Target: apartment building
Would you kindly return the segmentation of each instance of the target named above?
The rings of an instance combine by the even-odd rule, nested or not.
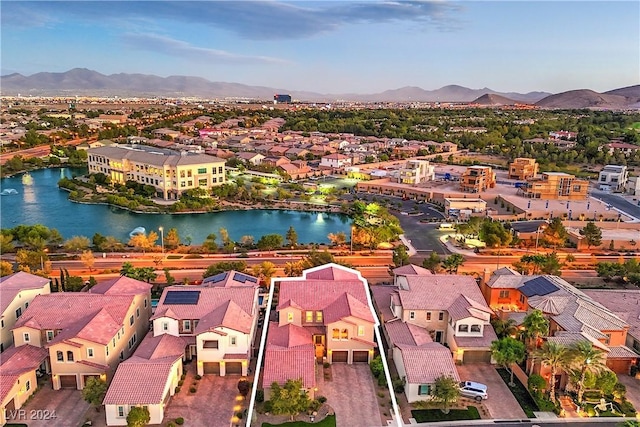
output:
[[[225,184],[225,160],[210,155],[176,151],[154,147],[144,146],[113,146],[92,148],[88,149],[88,168],[90,173],[102,173],[110,177],[112,183],[124,183],[128,181],[134,181],[141,184],[156,187],[156,196],[168,200],[177,200],[184,191],[199,188],[209,190],[213,187]]]
[[[627,182],[628,176],[627,166],[621,165],[607,165],[599,172],[598,181],[599,189],[617,192],[623,191]]]
[[[30,345],[48,350],[53,387],[56,391],[61,388],[83,389],[87,377],[99,377],[108,380],[113,374],[118,364],[132,354],[138,342],[147,332],[151,313],[150,294],[151,286],[147,283],[124,277],[116,279],[96,285],[90,292],[69,292],[38,295],[24,312],[13,329],[15,347]]]
[[[462,192],[478,193],[494,187],[496,183],[496,176],[491,167],[485,166],[479,166],[471,166],[467,168],[460,178],[460,188]]]
[[[17,321],[32,301],[38,295],[50,293],[50,279],[45,278],[24,272],[17,272],[0,278],[0,327],[0,353],[9,348],[13,343],[13,335],[11,331]]]
[[[581,179],[569,174],[560,172],[543,172],[539,178],[528,179],[518,190],[518,194],[526,198],[545,199],[572,200],[586,200],[588,194],[589,180]]]
[[[411,185],[417,185],[429,181],[433,181],[435,178],[435,167],[427,160],[410,159],[398,171],[398,182],[401,183]]]
[[[535,159],[527,158],[517,158],[509,165],[508,179],[523,180],[533,178],[537,175],[538,171],[538,165]]]

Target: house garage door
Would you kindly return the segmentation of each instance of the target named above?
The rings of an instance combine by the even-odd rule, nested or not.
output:
[[[229,362],[225,363],[225,375],[242,375],[242,366],[241,362]]]
[[[463,363],[491,363],[491,353],[486,351],[465,351],[463,355]]]
[[[77,383],[76,376],[74,375],[61,375],[59,376],[60,380],[60,384],[61,388],[70,389],[68,388],[76,389],[77,387]]]
[[[369,353],[368,351],[354,351],[353,354],[353,362],[356,363],[368,363]]]
[[[220,373],[220,366],[219,362],[204,362],[203,364],[203,368],[204,374],[212,374],[219,375]]]
[[[348,351],[333,351],[332,356],[332,363],[346,363],[348,360]]]
[[[621,374],[629,374],[630,365],[631,361],[627,359],[620,359],[618,360],[614,359],[610,359],[606,361],[607,367],[616,373]]]
[[[5,414],[6,414],[8,418],[9,416],[14,414],[15,408],[15,402],[13,397],[6,405],[5,408]]]

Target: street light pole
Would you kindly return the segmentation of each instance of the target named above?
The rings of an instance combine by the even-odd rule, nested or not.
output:
[[[351,226],[350,246],[350,252],[352,256],[353,254],[353,238],[354,226]]]
[[[163,227],[161,226],[160,225],[159,230],[161,234],[161,242],[162,258],[164,258],[164,242]]]

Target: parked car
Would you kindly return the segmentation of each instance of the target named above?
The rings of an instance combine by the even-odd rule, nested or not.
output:
[[[485,384],[469,381],[459,383],[460,396],[471,398],[479,402],[479,401],[488,399],[487,387]]]

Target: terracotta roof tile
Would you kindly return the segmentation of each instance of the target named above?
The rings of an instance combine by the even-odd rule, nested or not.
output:
[[[312,334],[304,328],[291,324],[280,326],[275,322],[270,322],[267,337],[265,352],[263,382],[266,388],[274,382],[282,385],[289,379],[302,379],[305,388],[315,387],[315,348],[312,342]]]
[[[45,349],[29,345],[24,345],[19,347],[12,346],[6,349],[0,356],[0,401],[4,401],[13,386],[18,379],[20,375],[30,371],[36,370],[47,357],[49,352]]]
[[[584,293],[594,300],[606,307],[629,325],[629,329],[628,334],[640,341],[640,290],[584,290]]]
[[[0,277],[0,315],[4,312],[18,294],[23,290],[43,288],[51,280],[25,272],[18,272],[7,276]]]
[[[431,271],[422,267],[412,264],[407,265],[403,266],[393,269],[393,275],[431,275],[432,273]]]
[[[640,358],[640,355],[635,352],[627,346],[614,346],[609,348],[609,352],[607,355],[607,359],[636,359]]]
[[[204,316],[200,318],[195,330],[196,335],[208,331],[212,331],[219,327],[223,327],[238,331],[247,334],[251,331],[254,319],[251,315],[240,308],[240,306],[233,301],[230,300],[223,303]]]
[[[89,293],[109,295],[137,295],[150,293],[151,285],[145,282],[130,278],[126,276],[120,276],[120,277],[99,283],[90,289]]]
[[[473,277],[460,275],[426,275],[424,276],[407,276],[408,290],[402,289],[398,291],[402,305],[405,310],[420,309],[447,310],[460,295],[464,295],[469,299],[475,301],[479,306],[488,307],[478,285]]]
[[[173,363],[177,360],[173,358],[158,359],[155,361],[150,361],[133,356],[118,366],[104,399],[102,404],[125,405],[147,405],[158,404],[163,401],[165,387],[169,377]]]
[[[460,381],[450,350],[438,343],[430,343],[419,347],[399,345],[408,383],[417,384],[433,384],[437,378],[443,375],[453,377],[456,381]]]

